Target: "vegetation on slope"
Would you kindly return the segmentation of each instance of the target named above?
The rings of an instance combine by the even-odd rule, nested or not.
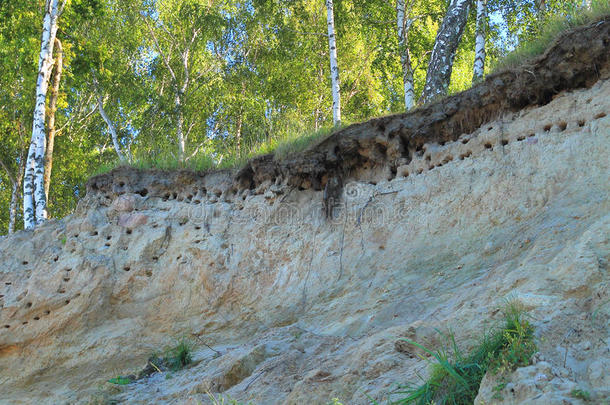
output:
[[[533,328],[526,318],[522,306],[516,302],[510,302],[504,310],[504,324],[500,327],[485,333],[478,344],[467,354],[462,353],[457,344],[453,335],[444,336],[448,346],[435,352],[415,342],[405,340],[409,343],[425,351],[435,359],[431,364],[430,377],[421,385],[408,384],[398,389],[393,395],[401,397],[392,404],[413,404],[424,405],[432,403],[443,405],[471,405],[478,393],[481,381],[487,372],[503,375],[519,367],[528,365],[531,357],[536,352],[536,345],[534,339]]]

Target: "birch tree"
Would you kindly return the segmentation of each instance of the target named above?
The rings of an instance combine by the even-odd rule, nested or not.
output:
[[[46,0],[44,12],[43,29],[39,59],[36,89],[36,102],[34,110],[32,135],[27,158],[24,180],[24,229],[31,229],[46,220],[47,212],[46,197],[44,187],[44,162],[46,143],[45,124],[46,102],[48,87],[53,65],[53,50],[58,27],[57,22],[65,3],[60,6],[57,0]]]
[[[428,67],[426,79],[422,96],[423,103],[427,103],[440,96],[447,94],[456,52],[467,21],[469,8],[471,0],[451,0],[441,26],[438,31]]]
[[[480,81],[483,77],[486,54],[486,37],[487,15],[487,0],[477,0],[476,34],[475,43],[475,59],[473,69],[473,83]]]
[[[326,0],[328,36],[330,61],[331,86],[333,99],[333,104],[332,108],[333,112],[333,122],[335,126],[339,126],[341,123],[341,111],[340,88],[339,70],[337,57],[336,40],[334,20],[334,13],[333,0]]]
[[[408,46],[408,31],[410,27],[410,21],[407,17],[407,10],[405,6],[405,0],[397,0],[396,6],[397,22],[397,29],[399,45],[399,49],[403,78],[405,110],[412,109],[414,102],[414,91],[413,74]]]
[[[2,140],[10,145],[0,145],[0,166],[4,171],[11,184],[11,193],[9,209],[8,234],[15,232],[17,214],[20,198],[20,191],[22,183],[25,165],[25,157],[26,149],[24,140],[25,138],[25,130],[19,121],[12,117],[15,123],[17,136],[16,142],[6,142],[10,139],[6,139]]]
[[[97,108],[102,118],[106,124],[112,140],[113,146],[118,157],[120,162],[123,163],[127,162],[127,160],[121,149],[115,124],[110,118],[106,112],[104,108],[104,98],[102,95],[99,83],[96,75],[94,70],[92,69],[93,82],[96,102]]]

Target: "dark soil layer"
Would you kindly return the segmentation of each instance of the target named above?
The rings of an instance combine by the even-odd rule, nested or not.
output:
[[[336,176],[345,180],[362,178],[364,172],[372,170],[392,175],[400,165],[408,164],[416,154],[421,153],[424,143],[445,143],[455,141],[463,134],[467,134],[507,113],[516,112],[527,107],[545,105],[561,92],[591,86],[600,79],[610,77],[610,15],[596,22],[561,34],[542,55],[517,68],[499,72],[487,77],[485,81],[468,90],[411,112],[378,118],[359,124],[355,124],[337,132],[304,152],[281,160],[276,160],[273,155],[265,155],[253,159],[234,175],[227,172],[199,173],[184,171],[169,172],[156,170],[143,171],[130,168],[120,168],[88,180],[87,193],[102,193],[108,197],[126,192],[139,193],[164,198],[180,193],[214,184],[216,194],[222,193],[231,196],[247,189],[254,189],[267,182],[286,184],[304,189],[311,188],[321,190],[330,176]],[[228,180],[218,182],[220,177]],[[210,176],[217,180],[210,182]]]

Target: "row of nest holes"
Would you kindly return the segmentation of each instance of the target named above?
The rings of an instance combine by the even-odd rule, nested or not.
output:
[[[202,201],[198,199],[193,200],[196,194],[200,191],[205,195],[207,195],[207,191],[204,187],[203,189],[199,190],[195,190],[190,194],[185,197],[179,196],[177,192],[169,193],[169,192],[164,195],[162,199],[164,201],[172,200],[176,200],[179,202],[185,201],[191,203],[189,202],[199,203]],[[223,194],[219,191],[215,191],[214,194],[218,198]]]
[[[171,193],[166,193],[162,199],[164,201],[174,200],[178,202],[182,202],[198,204],[202,203],[202,200],[198,198],[195,198],[193,194],[189,194],[185,197],[179,196],[177,192]],[[221,191],[218,190],[213,193],[219,199],[222,195]],[[244,202],[247,197],[245,194],[240,197]],[[227,198],[225,202],[232,202],[231,198]],[[204,195],[208,195],[207,194],[204,188]]]
[[[144,188],[140,190],[135,193],[138,194],[144,197],[147,195],[148,195],[148,190],[145,188]],[[120,181],[118,184],[119,187],[122,188],[126,185],[124,181]]]
[[[437,167],[441,167],[445,164],[453,160],[453,156],[449,155],[436,165],[430,165],[427,170],[431,170]],[[556,124],[561,133],[567,128],[567,123],[563,120]],[[472,151],[467,151],[459,156],[460,161],[472,156]],[[489,141],[484,143],[485,150],[493,150],[493,144]],[[509,145],[509,140],[503,138],[499,143],[503,146]],[[549,132],[553,126],[552,124],[548,124],[543,127],[545,132]],[[587,121],[578,119],[577,123],[579,127],[583,127]],[[594,119],[599,119],[605,117],[607,113],[600,113],[595,116]],[[461,144],[467,144],[472,138],[461,140]],[[518,142],[525,140],[526,136],[519,136],[517,139]],[[417,170],[417,174],[422,174],[425,169],[421,168]],[[426,161],[431,161],[431,156],[428,155],[425,157]],[[530,133],[526,137],[534,137],[536,133]],[[408,177],[410,173],[405,172],[402,177]],[[493,127],[489,127],[488,130],[494,129]],[[441,142],[441,146],[445,144],[445,142]]]
[[[33,317],[33,320],[37,321],[41,319],[42,316],[47,316],[51,314],[51,310],[45,310],[42,315],[37,315]],[[69,299],[65,299],[64,302],[64,306],[70,304],[71,300]],[[29,302],[25,304],[26,308],[31,308],[33,304]],[[9,324],[5,324],[3,328],[8,329],[12,326]],[[24,321],[20,324],[25,325],[26,325],[30,322],[26,321]],[[75,296],[75,298],[79,297],[82,294],[78,293]]]
[[[145,275],[148,277],[152,277],[153,274],[151,269],[146,269],[145,271]],[[131,270],[131,266],[129,265],[124,265],[123,267],[123,271],[128,272],[132,271]],[[158,259],[158,257],[153,257],[153,261],[157,261]]]
[[[193,200],[195,194],[198,194],[196,189],[192,194],[188,194],[186,197],[178,196],[178,192],[166,193],[163,197],[163,201],[176,200],[179,202],[185,201],[189,203],[193,202],[196,204],[202,203],[200,199]],[[561,121],[556,124],[561,133],[566,129],[568,124],[564,121]],[[136,193],[144,197],[148,195],[148,190],[145,188],[136,192]],[[601,112],[594,116],[594,119],[598,119],[606,117],[606,112]],[[543,127],[544,132],[549,132],[552,128],[554,124],[548,124]],[[577,121],[577,124],[580,128],[584,126],[586,122],[582,119]],[[489,142],[484,145],[486,149],[492,149],[493,146]],[[467,139],[463,139],[461,144],[467,144],[472,138]],[[214,194],[219,198],[223,194],[217,190]],[[503,146],[508,145],[508,140],[501,140]],[[119,185],[121,188],[125,186],[125,182],[120,182]],[[204,195],[207,195],[207,189],[201,189]],[[443,141],[439,143],[443,147],[447,142]],[[518,137],[518,142],[526,138],[524,137]],[[417,152],[422,152],[421,146],[417,148]],[[493,125],[487,128],[489,131],[493,130]],[[431,167],[431,168],[443,166],[443,162],[439,165]],[[536,135],[530,133],[530,137]],[[241,198],[245,200],[245,195]],[[426,159],[430,160],[429,155]],[[471,155],[463,157],[469,157]]]

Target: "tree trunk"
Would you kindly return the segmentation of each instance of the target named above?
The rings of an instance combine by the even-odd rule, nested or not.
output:
[[[12,187],[11,199],[9,211],[9,216],[8,233],[10,234],[15,231],[16,219],[20,195],[20,190],[22,185],[23,175],[25,167],[25,160],[22,152],[20,157],[20,161],[17,174],[16,175]]]
[[[48,201],[53,160],[54,140],[56,131],[55,124],[55,116],[57,108],[57,102],[59,89],[63,67],[63,48],[60,40],[56,38],[55,43],[57,57],[55,61],[55,72],[52,85],[49,103],[48,120],[48,137],[45,158],[44,184],[45,196],[46,201]]]
[[[471,0],[451,0],[446,14],[437,35],[428,67],[426,80],[422,97],[423,103],[427,103],[447,93],[450,82],[453,64],[456,52],[467,21],[469,5]]]
[[[121,163],[124,163],[126,160],[121,150],[120,144],[118,140],[118,135],[114,124],[105,111],[103,107],[103,103],[104,103],[96,76],[94,71],[92,71],[98,109],[99,112],[106,124],[111,135],[112,140],[115,151],[117,154]]]
[[[486,51],[485,47],[486,39],[487,11],[487,0],[477,0],[477,9],[476,32],[475,54],[475,58],[473,72],[473,83],[480,81],[484,75],[484,67],[486,55]]]
[[[24,151],[22,150],[19,157],[19,164],[16,175],[13,173],[9,166],[10,166],[0,159],[0,166],[4,169],[11,184],[11,201],[9,207],[9,215],[8,232],[9,234],[13,233],[15,229],[16,217],[20,191],[23,175],[25,165],[25,161],[23,157]]]
[[[331,83],[333,100],[333,122],[335,126],[339,126],[341,122],[340,87],[339,72],[337,57],[336,42],[334,22],[333,0],[326,0],[327,14],[328,35],[330,55]]]
[[[241,148],[242,138],[241,134],[242,126],[242,113],[241,110],[237,120],[236,129],[236,139],[237,155],[241,157]]]
[[[58,0],[46,0],[44,22],[39,59],[38,75],[36,89],[36,100],[33,118],[33,128],[26,166],[24,186],[24,223],[25,229],[32,229],[38,224],[44,222],[47,216],[46,201],[44,186],[44,158],[46,145],[45,120],[46,99],[49,81],[53,65],[53,50],[57,29],[57,20],[59,15]]]
[[[405,109],[410,110],[414,104],[414,90],[413,73],[408,46],[408,34],[412,21],[409,20],[407,14],[404,0],[397,0],[397,4],[396,8],[397,14],[397,22],[399,45],[399,50],[403,75]]]
[[[176,93],[175,100],[175,107],[177,111],[177,136],[179,152],[179,162],[184,163],[185,159],[185,140],[183,128],[184,124],[184,114],[182,110],[182,103],[180,95]]]

